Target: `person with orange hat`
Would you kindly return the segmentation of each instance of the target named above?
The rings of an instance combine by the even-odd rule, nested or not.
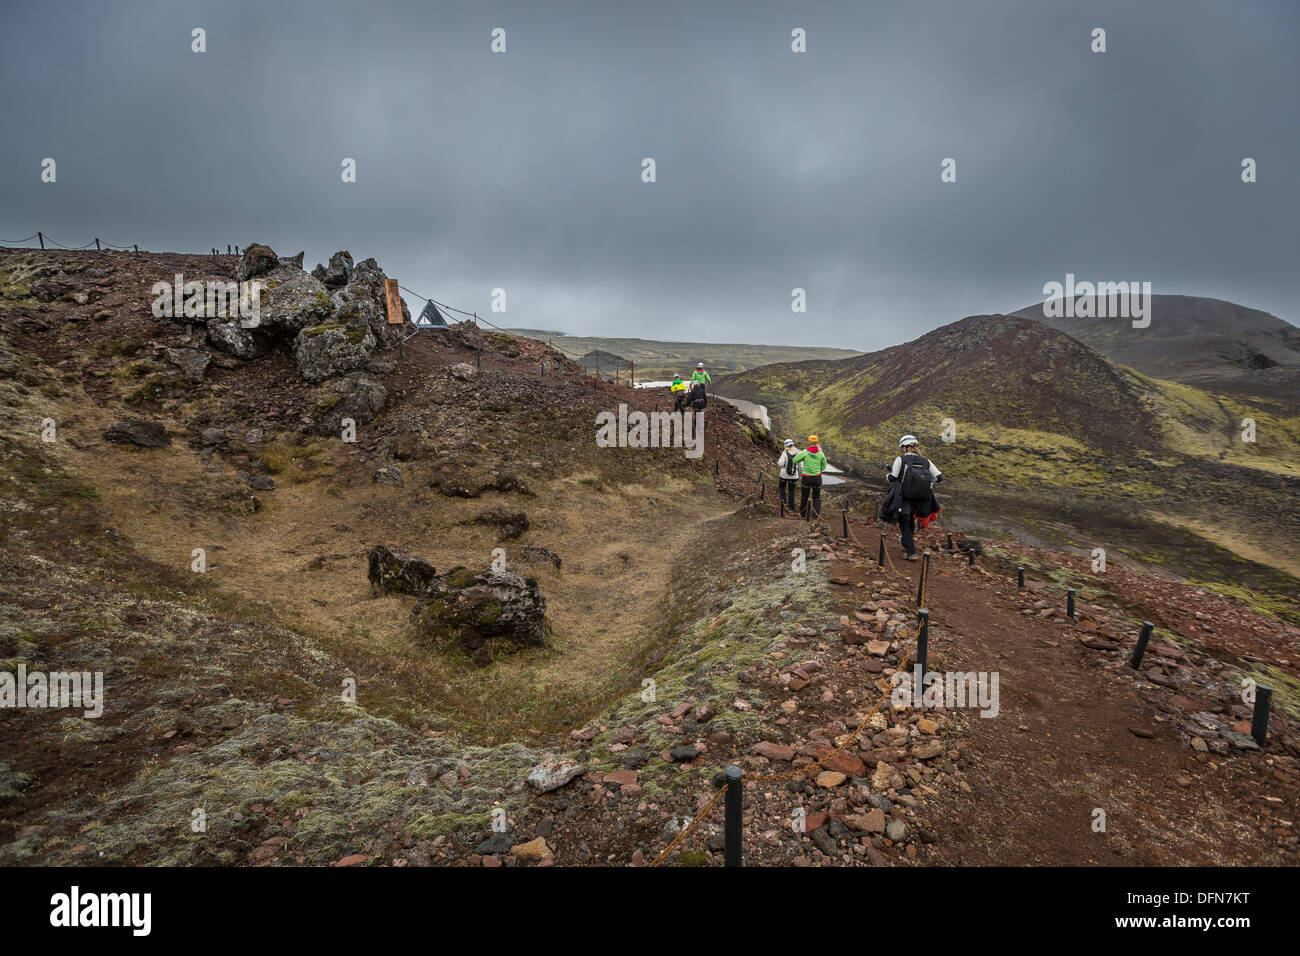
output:
[[[818,445],[818,435],[809,435],[807,448],[794,456],[794,462],[802,467],[800,506],[800,516],[807,519],[810,494],[812,498],[812,516],[820,519],[822,475],[827,466],[827,458]]]

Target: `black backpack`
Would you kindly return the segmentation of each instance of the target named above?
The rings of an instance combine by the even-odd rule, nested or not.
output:
[[[912,501],[927,502],[932,495],[933,487],[933,477],[930,470],[930,462],[919,454],[903,455],[900,479],[902,483],[901,493],[904,498]]]
[[[786,452],[786,463],[784,467],[785,473],[792,477],[796,476],[796,470],[797,466],[794,460],[797,451],[791,450]]]
[[[692,388],[690,402],[693,408],[697,410],[704,409],[706,400],[703,384],[697,383]]]

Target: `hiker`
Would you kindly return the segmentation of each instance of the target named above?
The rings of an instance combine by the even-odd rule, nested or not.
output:
[[[696,369],[693,373],[691,378],[692,390],[698,387],[703,404],[694,406],[698,409],[703,408],[707,403],[707,397],[705,394],[705,384],[711,385],[711,378],[709,374],[705,369],[703,363],[698,363]]]
[[[809,498],[811,493],[813,507],[812,514],[814,518],[820,518],[822,477],[827,465],[826,457],[819,447],[817,435],[809,435],[807,448],[794,454],[794,462],[801,467],[801,478],[800,516],[806,518],[808,514]]]
[[[886,475],[891,486],[882,504],[880,516],[882,520],[898,523],[905,560],[913,561],[918,560],[914,539],[914,530],[916,521],[924,529],[937,517],[941,510],[933,491],[934,485],[942,480],[942,474],[933,463],[921,455],[918,440],[908,433],[899,440],[899,453]]]
[[[778,475],[779,479],[778,494],[780,500],[784,501],[786,510],[791,513],[795,512],[795,489],[802,474],[803,466],[801,462],[796,462],[795,457],[799,450],[792,439],[787,438],[784,442],[782,453],[778,460]]]
[[[707,397],[703,383],[693,382],[688,397],[688,403],[692,409],[698,412],[703,410],[707,404]]]
[[[670,389],[674,402],[674,412],[682,412],[685,408],[687,387],[680,375],[675,374],[671,384]]]

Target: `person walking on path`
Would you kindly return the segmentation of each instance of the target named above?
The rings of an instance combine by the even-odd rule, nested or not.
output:
[[[803,467],[801,463],[794,460],[799,451],[793,440],[787,438],[784,442],[783,451],[778,460],[778,476],[779,480],[778,493],[780,499],[784,501],[786,510],[793,514],[795,510],[795,489],[802,475]]]
[[[891,485],[882,504],[880,516],[882,520],[898,523],[900,530],[900,538],[905,560],[913,561],[918,559],[914,539],[915,524],[918,520],[923,530],[937,517],[941,510],[933,491],[935,485],[942,480],[942,474],[938,468],[920,453],[919,444],[915,436],[908,434],[899,439],[899,452],[886,476]]]
[[[705,369],[703,363],[698,363],[696,369],[692,374],[691,379],[691,387],[694,391],[698,385],[702,403],[695,407],[702,408],[707,405],[707,395],[705,391],[705,385],[711,385],[711,378],[709,374]]]
[[[680,375],[675,374],[670,386],[670,390],[674,401],[674,412],[681,412],[685,410],[686,404],[686,385]]]
[[[826,455],[819,448],[817,435],[811,435],[808,439],[808,448],[795,454],[794,460],[802,469],[801,479],[800,516],[806,519],[809,515],[809,498],[812,497],[812,517],[820,519],[822,477],[827,465]]]

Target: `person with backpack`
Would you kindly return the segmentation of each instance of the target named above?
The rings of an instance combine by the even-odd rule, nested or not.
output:
[[[793,440],[787,438],[784,442],[783,451],[778,460],[778,476],[779,480],[778,491],[779,499],[784,501],[786,510],[792,513],[795,511],[795,489],[802,475],[803,464],[794,460],[798,450]]]
[[[932,490],[942,479],[942,473],[933,463],[921,455],[918,440],[908,433],[899,440],[899,452],[886,476],[891,485],[882,505],[880,519],[898,523],[905,560],[913,561],[918,560],[914,539],[915,524],[918,520],[923,530],[942,511]]]
[[[675,374],[671,384],[670,389],[674,402],[674,412],[680,412],[684,411],[686,403],[686,385],[680,375]]]
[[[794,462],[801,467],[801,478],[800,517],[808,517],[809,498],[811,493],[813,507],[812,514],[814,518],[820,518],[822,477],[827,465],[826,457],[819,447],[817,435],[811,435],[808,439],[809,444],[805,450],[797,452],[794,457]]]

